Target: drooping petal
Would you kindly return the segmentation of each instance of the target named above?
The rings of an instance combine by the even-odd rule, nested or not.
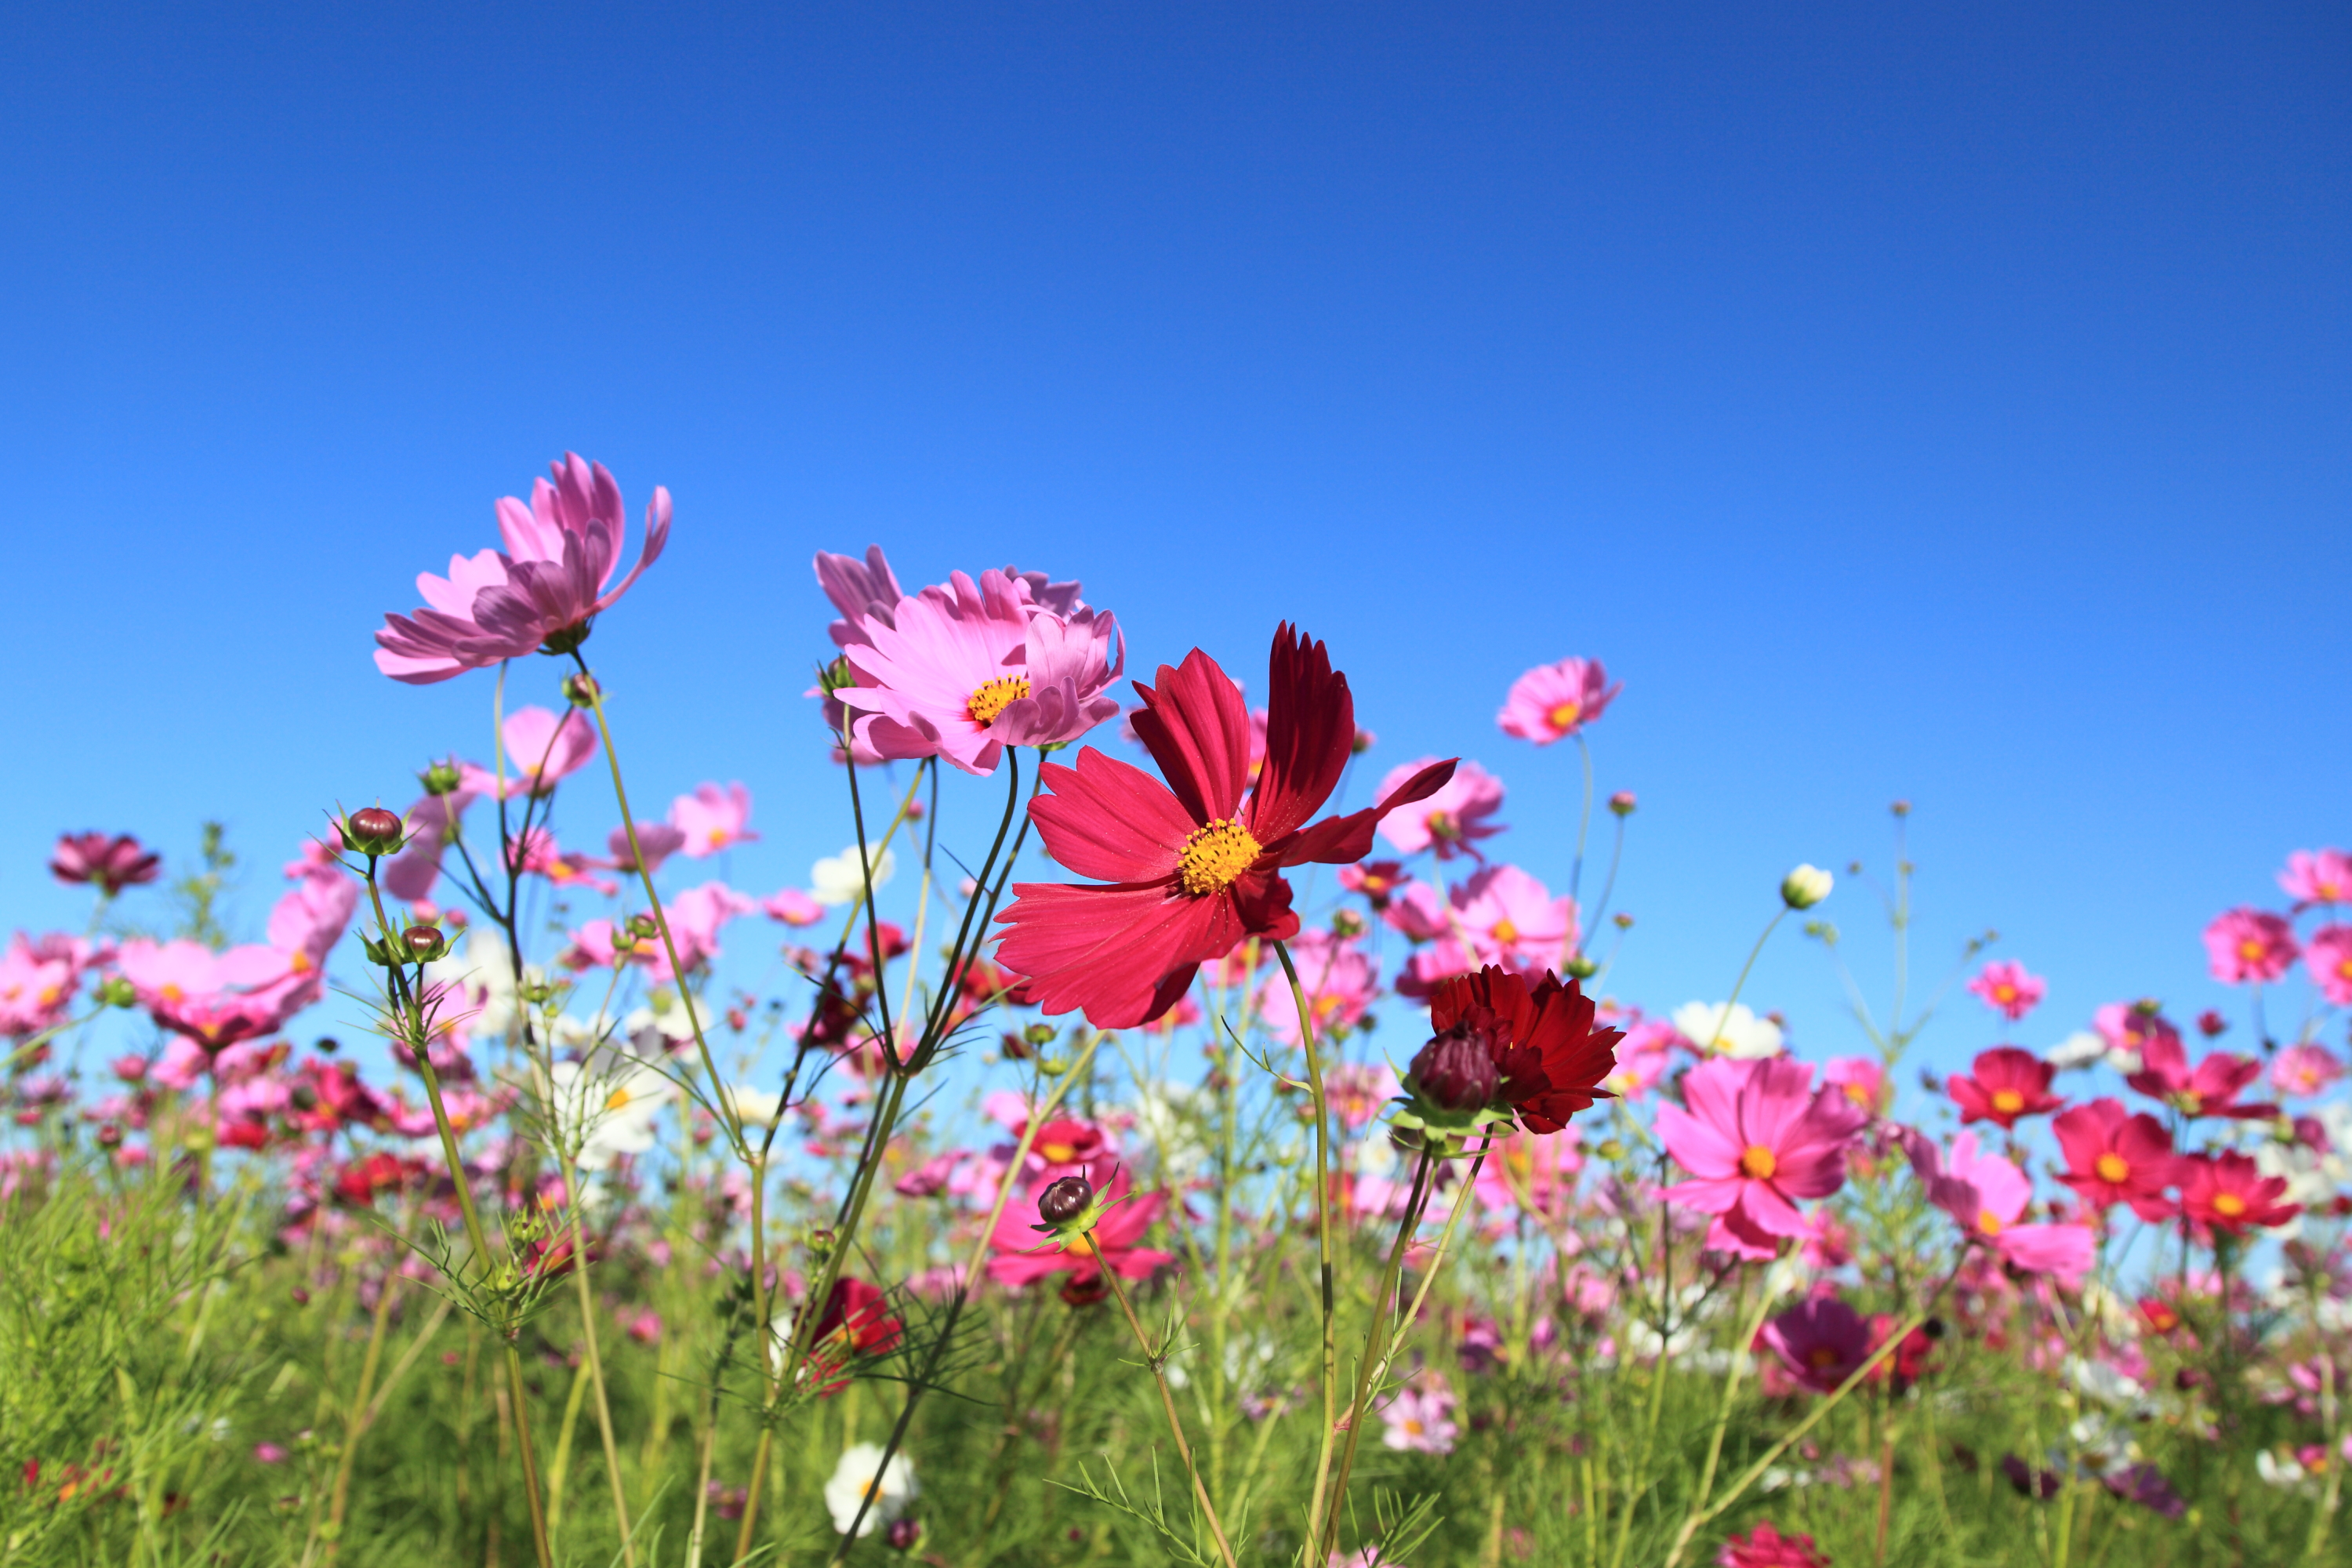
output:
[[[1160,765],[1170,788],[1199,825],[1234,817],[1246,783],[1250,758],[1250,723],[1240,693],[1214,660],[1196,647],[1180,668],[1160,667],[1155,686],[1137,686],[1145,707],[1132,717],[1135,730]]]
[[[1459,759],[1448,759],[1423,768],[1372,807],[1319,822],[1284,839],[1267,844],[1267,853],[1275,864],[1286,866],[1312,862],[1348,864],[1360,859],[1371,851],[1374,831],[1381,818],[1395,808],[1427,798],[1452,779]]]
[[[1271,845],[1301,826],[1329,798],[1346,767],[1355,734],[1352,699],[1345,676],[1333,670],[1325,644],[1303,638],[1287,621],[1276,628],[1270,655],[1270,691],[1265,755],[1258,784],[1250,804],[1248,826],[1260,843]]]
[[[1150,882],[1173,875],[1185,841],[1198,826],[1166,786],[1141,770],[1088,747],[1079,753],[1075,769],[1048,762],[1039,767],[1043,787],[1030,803],[1030,814],[1049,856],[1078,876],[1116,883]]]

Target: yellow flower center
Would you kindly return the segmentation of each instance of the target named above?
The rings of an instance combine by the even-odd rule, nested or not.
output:
[[[1740,1158],[1739,1166],[1744,1174],[1754,1180],[1770,1180],[1777,1169],[1777,1157],[1772,1150],[1761,1145],[1751,1145],[1745,1150]]]
[[[2267,950],[2263,942],[2250,937],[2240,943],[2238,951],[2242,959],[2251,962],[2262,959]]]
[[[604,1109],[609,1112],[620,1110],[630,1103],[633,1097],[629,1089],[625,1087],[615,1087],[607,1096]]]
[[[1450,840],[1459,838],[1459,832],[1454,817],[1450,812],[1437,811],[1430,814],[1424,822],[1427,829],[1433,838]]]
[[[1514,944],[1518,939],[1519,933],[1514,922],[1507,917],[1495,924],[1491,933],[1495,941],[1505,945]]]
[[[168,1003],[177,1003],[184,999],[185,992],[175,983],[167,983],[160,988],[160,996]]]
[[[1861,1082],[1848,1082],[1842,1086],[1844,1095],[1854,1104],[1866,1110],[1871,1108],[1873,1097],[1870,1087]]]
[[[2012,1089],[2004,1089],[1996,1091],[1990,1099],[1994,1110],[2006,1115],[2013,1115],[2023,1110],[2024,1099],[2021,1093]]]
[[[2235,1193],[2224,1192],[2214,1196],[2212,1206],[2215,1213],[2225,1217],[2235,1218],[2246,1213],[2248,1206],[2244,1199]]]
[[[1262,853],[1262,847],[1245,828],[1231,819],[1219,818],[1194,832],[1186,840],[1180,856],[1178,876],[1182,890],[1196,897],[1221,892],[1252,866]]]
[[[986,728],[1010,703],[1031,696],[1031,683],[1027,676],[1007,676],[992,679],[972,690],[968,702],[969,716],[974,723]]]
[[[1555,705],[1546,716],[1552,728],[1563,731],[1572,728],[1580,720],[1581,711],[1580,704],[1573,700],[1567,700]]]
[[[728,830],[722,827],[714,827],[708,830],[707,835],[708,844],[714,848],[722,847],[728,840]],[[975,694],[974,702],[978,701],[978,694]]]
[[[2347,957],[2337,964],[2337,973],[2341,977],[2352,980],[2352,957]]]
[[[1809,1364],[1818,1370],[1826,1370],[1838,1364],[1843,1360],[1838,1350],[1832,1346],[1822,1345],[1811,1350],[1807,1357]]]
[[[2002,1223],[1997,1215],[1989,1210],[1980,1210],[1978,1221],[1978,1226],[1980,1232],[1988,1237],[1996,1235],[2002,1229]]]
[[[2014,1002],[2019,994],[2017,988],[2012,984],[2001,983],[1995,987],[1994,995],[1997,1002],[2003,1004]]]
[[[1099,1259],[1101,1255],[1098,1248],[1090,1237],[1082,1235],[1070,1238],[1066,1245],[1066,1250],[1074,1256]]]
[[[289,957],[289,968],[292,973],[299,974],[308,973],[312,966],[311,962],[305,952],[297,949]]]
[[[1056,1142],[1040,1144],[1038,1153],[1050,1164],[1060,1164],[1071,1163],[1076,1155],[1075,1146],[1067,1142]]]
[[[2113,1184],[2120,1184],[2127,1179],[2130,1173],[2129,1163],[2122,1157],[2112,1151],[2099,1154],[2093,1168],[2101,1181]]]
[[[1402,1430],[1409,1436],[1422,1436],[1425,1430],[1424,1425],[1420,1419],[1408,1417],[1402,1424]]]

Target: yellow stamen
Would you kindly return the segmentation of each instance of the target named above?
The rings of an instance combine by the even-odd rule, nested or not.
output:
[[[1263,848],[1247,830],[1232,819],[1219,818],[1190,835],[1181,852],[1178,871],[1180,885],[1189,895],[1204,896],[1223,890],[1255,863]]]
[[[2127,1179],[2130,1173],[2130,1167],[2127,1162],[2113,1151],[2100,1153],[2095,1163],[2094,1171],[2101,1181],[2113,1184],[2120,1184]]]
[[[289,967],[291,972],[298,974],[309,972],[312,964],[306,952],[298,950],[289,956]]]
[[[1995,1092],[1990,1099],[1994,1110],[2005,1115],[2013,1115],[2021,1111],[2024,1106],[2024,1099],[2021,1092],[2011,1089],[2003,1089]]]
[[[2264,956],[2266,949],[2263,943],[2259,941],[2251,938],[2240,942],[2239,951],[2241,958],[2250,962],[2258,961]]]
[[[1520,935],[1514,922],[1507,917],[1495,924],[1491,933],[1495,941],[1505,945],[1516,944]]]
[[[1739,1162],[1740,1170],[1752,1180],[1770,1180],[1777,1169],[1777,1157],[1773,1151],[1762,1145],[1750,1145],[1743,1153]]]
[[[160,996],[168,1003],[177,1003],[184,998],[184,992],[176,983],[167,983],[160,988]]]
[[[1565,731],[1573,727],[1580,718],[1581,710],[1579,701],[1568,700],[1555,705],[1548,713],[1547,717],[1551,728]]]
[[[2212,1201],[2212,1206],[2216,1214],[2228,1218],[2236,1218],[2245,1214],[2248,1206],[2244,1199],[2235,1193],[2225,1192],[2216,1194]]]
[[[616,1087],[608,1094],[605,1103],[605,1109],[608,1112],[619,1110],[628,1105],[633,1098],[629,1090],[625,1087]]]
[[[1998,1234],[2002,1228],[2002,1221],[1990,1210],[1980,1210],[1977,1226],[1981,1233],[1989,1237]]]
[[[1037,1152],[1050,1164],[1062,1164],[1070,1163],[1075,1159],[1076,1152],[1075,1146],[1067,1142],[1053,1142],[1040,1145]]]
[[[1007,676],[992,679],[972,690],[968,700],[969,716],[974,723],[986,728],[1010,703],[1031,696],[1031,683],[1027,676]]]

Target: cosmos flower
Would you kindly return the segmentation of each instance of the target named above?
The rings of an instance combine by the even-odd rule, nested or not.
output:
[[[1780,1238],[1802,1238],[1811,1229],[1796,1201],[1825,1197],[1841,1188],[1846,1176],[1846,1150],[1866,1120],[1860,1109],[1834,1088],[1812,1089],[1813,1068],[1784,1059],[1755,1060],[1718,1058],[1701,1062],[1683,1079],[1684,1106],[1661,1105],[1656,1127],[1668,1153],[1695,1178],[1665,1190],[1664,1197],[1685,1207],[1718,1216],[1707,1245],[1751,1257],[1771,1257]]]
[[[2219,1153],[2182,1156],[2177,1169],[2182,1215],[2194,1224],[2243,1237],[2252,1226],[2271,1227],[2284,1225],[2301,1212],[2300,1205],[2280,1202],[2289,1184],[2284,1176],[2264,1176],[2252,1157],[2227,1151]]]
[[[2142,1049],[2140,1070],[2128,1074],[2126,1080],[2133,1089],[2165,1102],[2189,1117],[2214,1116],[2245,1120],[2266,1120],[2277,1113],[2276,1105],[2239,1103],[2237,1094],[2261,1077],[2263,1064],[2252,1058],[2222,1052],[2210,1053],[2191,1070],[2179,1036],[2151,1035]]]
[[[160,873],[160,855],[144,849],[137,838],[129,835],[110,836],[98,832],[60,835],[53,850],[48,868],[58,881],[70,885],[94,884],[109,898],[118,895],[124,888],[152,882]]]
[[[1378,994],[1378,965],[1357,938],[1339,938],[1325,929],[1304,930],[1288,944],[1318,1037],[1335,1027],[1351,1028],[1360,1021]],[[1258,1016],[1270,1034],[1286,1045],[1297,1045],[1299,1038],[1297,1010],[1286,975],[1276,966],[1261,984],[1256,1004]]]
[[[1675,1008],[1671,1019],[1692,1047],[1703,1056],[1718,1056],[1739,1059],[1759,1059],[1780,1056],[1784,1043],[1780,1026],[1769,1018],[1760,1017],[1743,1003],[1709,1005],[1695,1001]]]
[[[492,798],[513,798],[523,795],[544,797],[562,780],[586,765],[596,755],[599,744],[593,721],[582,710],[572,708],[561,716],[543,707],[525,706],[507,716],[499,729],[506,770],[502,785],[497,773],[468,762],[460,768],[461,788],[468,793]]]
[[[537,480],[530,505],[503,497],[495,507],[505,552],[486,549],[472,557],[452,557],[448,579],[420,574],[416,585],[426,605],[409,615],[388,614],[374,658],[382,673],[412,685],[432,683],[537,650],[567,653],[587,637],[594,616],[615,603],[659,555],[667,541],[672,510],[669,493],[658,486],[646,510],[641,556],[625,579],[612,586],[626,518],[619,486],[604,467],[569,454],[552,468],[555,482]]]
[[[1391,1449],[1441,1455],[1451,1454],[1460,1433],[1453,1418],[1457,1401],[1444,1382],[1425,1373],[1402,1388],[1381,1412],[1383,1425],[1382,1443]]]
[[[2023,1116],[2052,1112],[2065,1104],[2063,1099],[2048,1092],[2056,1067],[2014,1047],[2000,1047],[1979,1054],[1973,1062],[1971,1074],[1953,1074],[1947,1081],[1948,1091],[1961,1110],[1963,1124],[1990,1120],[2009,1130]]]
[[[2202,932],[2212,975],[2229,984],[2265,984],[2282,977],[2299,952],[2291,927],[2285,919],[2271,912],[2241,907],[2218,916]]]
[[[1441,786],[1400,804],[1401,808],[1381,824],[1381,834],[1399,852],[1410,855],[1430,847],[1441,860],[1464,853],[1478,858],[1476,841],[1503,832],[1503,826],[1487,820],[1502,805],[1504,785],[1474,762],[1460,764]],[[1440,764],[1433,758],[1423,758],[1396,767],[1383,779],[1379,791],[1383,799],[1391,796]]]
[[[2344,1076],[2344,1066],[2323,1047],[2307,1043],[2287,1047],[2280,1052],[2271,1064],[2270,1079],[2273,1088],[2284,1095],[2299,1098],[2318,1095]]]
[[[1541,744],[1549,744],[1575,734],[1586,724],[1596,721],[1622,687],[1608,685],[1601,661],[1571,658],[1528,670],[1512,684],[1496,722],[1506,733]]]
[[[2021,963],[2005,959],[1990,962],[1968,983],[1968,989],[2011,1022],[2021,1019],[2042,1001],[2046,993],[2046,981],[2027,972]]]
[[[2278,874],[2278,885],[2295,901],[2298,909],[2317,905],[2334,905],[2352,902],[2352,858],[2338,848],[2324,848],[2315,852],[2297,850],[2290,855],[2286,868]]]
[[[1948,1153],[1938,1150],[1932,1141],[1915,1132],[1906,1139],[1906,1150],[1932,1203],[1952,1215],[1964,1233],[1990,1246],[2006,1263],[2023,1272],[2053,1274],[2071,1289],[2078,1285],[2094,1263],[2095,1240],[2089,1226],[2077,1224],[2020,1224],[2032,1201],[2031,1183],[2016,1164],[1979,1148],[1975,1133],[1962,1132],[1954,1139]]]
[[[996,918],[1008,926],[997,961],[1031,980],[1030,993],[1047,1015],[1080,1008],[1097,1028],[1131,1027],[1160,1016],[1188,989],[1198,965],[1223,958],[1251,935],[1285,940],[1300,930],[1283,868],[1310,861],[1349,863],[1365,856],[1376,824],[1393,808],[1431,796],[1451,776],[1451,761],[1428,765],[1369,809],[1307,824],[1337,786],[1354,736],[1352,696],[1323,647],[1284,624],[1273,639],[1267,760],[1246,801],[1247,719],[1230,678],[1198,648],[1177,668],[1161,667],[1134,722],[1169,782],[1087,747],[1073,768],[1044,763],[1030,816],[1054,859],[1098,884],[1016,884],[1016,902]]]
[[[1139,1279],[1175,1259],[1173,1254],[1140,1246],[1166,1196],[1156,1192],[1125,1201],[1131,1184],[1123,1168],[1099,1191],[1107,1210],[1088,1233],[1071,1239],[1065,1247],[1040,1247],[1040,1237],[1019,1205],[1008,1205],[989,1241],[994,1256],[987,1267],[991,1280],[1015,1289],[1056,1273],[1069,1273],[1074,1284],[1084,1285],[1096,1280],[1106,1265],[1124,1279]]]
[[[1573,978],[1564,984],[1549,972],[1532,984],[1520,975],[1490,964],[1477,973],[1446,981],[1431,996],[1431,1026],[1436,1037],[1465,1030],[1484,1046],[1491,1059],[1496,1102],[1515,1113],[1528,1131],[1544,1135],[1560,1131],[1573,1115],[1612,1093],[1601,1086],[1615,1068],[1613,1049],[1622,1031],[1597,1025],[1595,1005]]]
[[[2312,935],[2302,954],[2309,976],[2330,1005],[2339,1006],[2352,1005],[2352,926],[2331,923]]]
[[[1759,1522],[1747,1536],[1728,1536],[1717,1560],[1718,1568],[1830,1568],[1830,1558],[1817,1550],[1812,1536],[1801,1534],[1784,1536],[1769,1522]]]
[[[1834,1392],[1867,1362],[1874,1347],[1871,1322],[1836,1296],[1812,1296],[1769,1320],[1759,1335],[1759,1343],[1773,1353],[1801,1385],[1818,1392]]]
[[[704,858],[740,843],[758,839],[759,835],[747,827],[752,802],[749,790],[740,781],[722,787],[708,781],[698,786],[693,794],[676,797],[667,817],[671,828],[682,836],[677,848],[690,858]]]
[[[2144,1220],[2168,1218],[2175,1206],[2161,1194],[2175,1183],[2179,1160],[2168,1134],[2154,1117],[2144,1113],[2127,1114],[2120,1101],[2104,1097],[2069,1110],[2053,1119],[2053,1129],[2069,1166],[2057,1179],[2074,1189],[2085,1204],[2103,1209],[2123,1201]]]
[[[919,1490],[911,1462],[903,1452],[892,1453],[886,1467],[882,1446],[863,1441],[845,1449],[824,1489],[824,1500],[837,1534],[849,1532],[854,1521],[860,1539],[899,1519]]]

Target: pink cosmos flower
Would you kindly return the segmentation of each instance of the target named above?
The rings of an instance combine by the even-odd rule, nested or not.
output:
[[[2352,857],[2336,848],[2325,848],[2315,852],[2297,850],[2290,855],[2286,868],[2278,874],[2278,884],[2295,901],[2298,909],[2316,904],[2333,905],[2352,902]]]
[[[1105,691],[1124,669],[1124,647],[1112,616],[1087,609],[1066,617],[1034,606],[1003,573],[991,569],[976,585],[965,574],[897,603],[889,625],[868,618],[862,628],[867,640],[845,650],[858,683],[833,694],[848,708],[866,715],[854,721],[854,734],[887,760],[940,756],[968,773],[992,773],[1004,745],[1066,744],[1118,711],[1118,701]]]
[[[1842,1300],[1832,1295],[1811,1297],[1773,1318],[1759,1334],[1759,1344],[1771,1352],[1801,1386],[1829,1394],[1843,1384],[1868,1359],[1874,1348],[1871,1322]]]
[[[2019,1224],[2032,1199],[2030,1181],[2013,1163],[1980,1150],[1975,1133],[1963,1131],[1953,1140],[1948,1154],[1942,1154],[1926,1136],[1912,1132],[1906,1140],[1906,1150],[1931,1201],[1952,1215],[1964,1233],[1988,1243],[2005,1262],[2022,1272],[2050,1274],[2072,1289],[2092,1268],[2095,1246],[2090,1227],[2079,1224]]]
[[[2239,1103],[2237,1094],[2262,1075],[2262,1063],[2252,1058],[2222,1052],[2210,1053],[2191,1071],[2179,1036],[2152,1036],[2142,1048],[2142,1069],[2126,1077],[2127,1085],[2140,1093],[2165,1101],[2189,1117],[2217,1116],[2245,1120],[2266,1120],[2277,1114],[2276,1105]]]
[[[23,1037],[64,1023],[79,992],[84,969],[101,953],[80,940],[54,934],[44,936],[37,945],[21,931],[16,933],[4,955],[0,953],[0,1035]]]
[[[570,453],[552,470],[556,481],[537,480],[529,508],[514,498],[501,498],[496,507],[504,552],[486,549],[471,558],[452,557],[448,579],[420,574],[416,586],[427,604],[409,616],[387,615],[375,658],[381,672],[409,684],[429,684],[534,651],[568,652],[587,637],[593,617],[620,598],[665,546],[671,516],[671,496],[658,486],[646,510],[641,556],[625,579],[612,587],[626,518],[619,487],[606,469]]]
[[[690,858],[703,858],[740,843],[756,840],[760,836],[747,827],[752,802],[749,790],[738,781],[722,789],[717,784],[708,782],[698,785],[693,795],[676,797],[667,815],[670,826],[683,836],[682,851]]]
[[[2273,1060],[2269,1079],[2274,1089],[2288,1097],[2309,1097],[2320,1094],[2344,1076],[2344,1066],[2322,1046],[2306,1043],[2286,1047]]]
[[[2309,975],[2330,1005],[2338,1006],[2352,1005],[2352,926],[2333,923],[2314,933],[2302,953]]]
[[[1381,1412],[1383,1445],[1391,1449],[1444,1455],[1451,1453],[1460,1434],[1452,1417],[1457,1402],[1445,1383],[1426,1373],[1405,1386]]]
[[[1675,1062],[1676,1052],[1687,1046],[1680,1030],[1669,1022],[1630,1016],[1621,1021],[1627,1033],[1616,1050],[1616,1069],[1604,1082],[1604,1086],[1628,1100],[1650,1092],[1663,1079]]]
[[[2000,960],[1988,963],[1968,984],[1968,989],[2011,1021],[2020,1020],[2042,1001],[2046,993],[2046,981],[2027,972],[2022,964],[2014,961]]]
[[[2152,1115],[2126,1113],[2119,1100],[2103,1097],[2057,1115],[2052,1128],[2069,1166],[2057,1179],[2074,1189],[2085,1205],[2103,1209],[2126,1201],[2141,1219],[2160,1220],[2174,1213],[2174,1205],[2162,1196],[2165,1189],[2176,1184],[2179,1161],[2169,1134]]]
[[[527,706],[509,714],[500,729],[506,772],[503,797],[547,795],[561,780],[578,771],[594,758],[599,748],[595,727],[585,712],[573,708],[560,718],[545,707]],[[496,773],[467,762],[460,770],[463,789],[490,798],[501,798]]]
[[[715,879],[677,894],[665,900],[664,911],[679,963],[691,972],[719,955],[719,931],[730,921],[761,909],[759,902]],[[670,966],[667,952],[657,937],[646,945],[652,976],[660,984],[674,983],[677,977]]]
[[[1839,1089],[1812,1090],[1813,1068],[1783,1058],[1747,1059],[1715,1057],[1691,1070],[1682,1081],[1685,1106],[1661,1105],[1656,1126],[1669,1154],[1695,1178],[1666,1190],[1662,1196],[1686,1208],[1717,1215],[1707,1246],[1754,1258],[1774,1256],[1779,1238],[1803,1237],[1809,1229],[1795,1200],[1827,1197],[1844,1182],[1846,1150],[1866,1118]]]
[[[542,876],[561,887],[576,881],[608,896],[618,893],[617,883],[593,875],[593,871],[606,863],[583,852],[563,850],[550,829],[534,826],[518,840],[509,839],[509,853],[512,865],[520,873]]]
[[[1718,1568],[1830,1568],[1830,1559],[1817,1549],[1813,1537],[1804,1534],[1782,1535],[1771,1523],[1760,1522],[1746,1536],[1728,1536],[1717,1560]]]
[[[2229,984],[2264,984],[2277,980],[2294,962],[2298,952],[2292,928],[2284,918],[2271,912],[2241,907],[2218,916],[2202,932],[2212,975]]]
[[[1580,937],[1578,913],[1574,901],[1564,895],[1554,899],[1541,882],[1514,865],[1497,864],[1484,868],[1453,889],[1454,924],[1458,933],[1467,941],[1479,966],[1493,963],[1525,975],[1563,970]]]
[[[807,892],[796,888],[786,888],[762,900],[760,907],[770,918],[793,927],[802,927],[813,924],[824,916],[825,907]]]
[[[570,943],[556,958],[561,966],[576,972],[616,966],[626,962],[649,963],[659,941],[648,942],[632,938],[630,945],[624,949],[617,941],[618,929],[611,919],[600,918],[586,921],[570,933]]]
[[[1339,938],[1323,927],[1303,931],[1287,944],[1320,1039],[1335,1027],[1354,1028],[1378,994],[1378,964],[1355,938]],[[1286,978],[1276,964],[1261,984],[1256,1004],[1259,1016],[1271,1034],[1288,1046],[1299,1043],[1298,1012]]]
[[[1381,824],[1380,832],[1400,853],[1412,854],[1432,847],[1441,860],[1465,852],[1478,858],[1475,841],[1503,832],[1503,826],[1486,821],[1500,807],[1505,795],[1503,785],[1475,763],[1460,762],[1449,782],[1424,798],[1392,809]],[[1422,758],[1391,770],[1382,782],[1375,797],[1384,800],[1441,758]]]
[[[2168,1040],[2176,1047],[2181,1043],[2178,1027],[2161,1015],[2153,1000],[2134,1004],[2116,1003],[2103,1005],[2095,1011],[2092,1027],[2107,1044],[2112,1058],[2119,1058],[2118,1070],[2137,1071],[2137,1061],[2151,1040]]]
[[[2299,1205],[2281,1202],[2289,1184],[2284,1176],[2263,1177],[2254,1159],[2233,1151],[2217,1154],[2185,1156],[2179,1166],[2181,1214],[2197,1226],[2243,1236],[2251,1226],[2273,1227],[2283,1225],[2302,1212]]]
[[[869,545],[864,560],[819,551],[814,557],[814,570],[822,589],[842,616],[828,626],[832,641],[843,649],[868,642],[862,624],[869,619],[891,626],[893,609],[904,595],[879,544]]]
[[[99,832],[60,835],[48,867],[58,881],[70,885],[95,884],[110,899],[127,887],[152,882],[160,873],[160,855],[146,850],[132,835],[109,836]]]
[[[1402,1085],[1393,1069],[1384,1064],[1373,1066],[1347,1062],[1328,1070],[1326,1078],[1326,1100],[1340,1116],[1345,1129],[1353,1131],[1371,1121],[1388,1102],[1402,1094]]]
[[[1019,1202],[1008,1204],[989,1240],[994,1255],[987,1267],[990,1279],[1014,1289],[1056,1273],[1070,1273],[1074,1286],[1096,1281],[1105,1264],[1124,1279],[1141,1279],[1175,1259],[1172,1254],[1139,1246],[1166,1196],[1157,1192],[1120,1203],[1129,1191],[1129,1178],[1122,1169],[1103,1190],[1103,1200],[1111,1205],[1090,1234],[1058,1250],[1038,1233]]]
[[[692,854],[690,836],[676,826],[641,822],[635,825],[637,851],[643,855],[646,872],[657,871],[670,856],[682,850]],[[631,847],[629,828],[617,826],[608,834],[607,844],[611,865],[619,871],[634,873],[638,868]]]
[[[1955,1074],[1947,1081],[1948,1091],[1961,1110],[1963,1124],[1990,1120],[2009,1130],[2022,1117],[2053,1111],[2064,1104],[2063,1099],[2048,1092],[2056,1070],[2053,1065],[2014,1047],[2001,1047],[1979,1054],[1969,1075]]]
[[[1823,1077],[1825,1084],[1839,1089],[1868,1116],[1875,1117],[1884,1111],[1891,1097],[1886,1084],[1884,1066],[1876,1058],[1859,1057],[1831,1059],[1826,1065]]]
[[[1549,744],[1578,732],[1582,726],[1597,720],[1622,687],[1608,685],[1601,661],[1571,658],[1529,669],[1513,683],[1496,720],[1504,732],[1541,744]]]

